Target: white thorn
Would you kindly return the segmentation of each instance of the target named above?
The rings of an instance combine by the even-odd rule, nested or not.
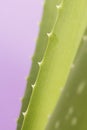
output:
[[[49,38],[52,34],[52,32],[48,33],[47,34],[47,35]]]
[[[57,9],[61,9],[63,5],[63,0],[60,2],[62,3],[57,4],[56,7]]]
[[[22,112],[23,116],[26,116],[27,112],[26,110],[26,112]]]
[[[62,5],[56,5],[57,10],[58,9],[62,8]]]
[[[41,66],[42,62],[38,62],[38,65]]]
[[[31,85],[34,90],[35,85],[36,84],[32,85]]]

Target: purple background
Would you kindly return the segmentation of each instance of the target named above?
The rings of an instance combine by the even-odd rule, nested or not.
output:
[[[38,25],[37,25],[41,18],[42,6],[42,4],[43,0],[0,0],[0,130],[16,130],[16,119],[18,116],[20,110],[20,106],[21,104],[20,99],[23,95],[26,84],[26,82],[25,78],[28,74],[30,68],[31,62],[30,56],[31,57],[32,56],[35,46],[35,40],[37,36],[38,32]]]

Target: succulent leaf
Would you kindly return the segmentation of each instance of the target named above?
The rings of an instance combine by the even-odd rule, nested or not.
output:
[[[74,64],[74,68],[72,68],[65,86],[60,98],[52,115],[49,120],[49,122],[46,128],[46,130],[87,130],[87,97],[87,38],[85,41],[84,37],[81,43],[80,47],[75,59]],[[86,30],[85,36],[87,36],[87,32]]]
[[[72,1],[68,0],[64,0],[62,6],[61,10],[60,11],[60,15],[59,13],[53,29],[51,32],[51,37],[50,35],[48,44],[40,69],[34,90],[31,97],[30,104],[29,104],[27,113],[24,120],[22,130],[44,130],[46,126],[46,124],[48,120],[48,115],[51,115],[56,105],[57,101],[60,96],[60,91],[63,86],[65,86],[66,81],[73,61],[79,46],[81,39],[86,27],[87,19],[87,0],[74,0]],[[73,117],[72,123],[74,126],[77,121],[77,118],[75,117]],[[60,124],[58,123],[55,125],[57,126]],[[70,111],[71,113],[71,108]]]
[[[39,69],[38,62],[40,63],[43,57],[45,50],[47,46],[47,44],[48,38],[46,34],[48,33],[46,32],[50,32],[53,27],[53,26],[55,22],[57,11],[55,7],[58,1],[59,0],[54,0],[54,2],[50,0],[46,0],[45,2],[43,14],[42,21],[40,25],[40,29],[39,34],[37,41],[36,47],[34,55],[32,59],[32,64],[30,73],[27,79],[27,83],[25,92],[24,96],[22,100],[22,104],[21,111],[19,117],[17,121],[17,130],[21,130],[22,125],[24,118],[23,114],[22,113],[26,111],[29,103],[32,92],[32,88],[33,90],[32,86],[34,86],[31,84],[35,84],[35,83]]]

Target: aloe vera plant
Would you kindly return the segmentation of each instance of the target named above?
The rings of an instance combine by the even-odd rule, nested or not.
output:
[[[87,6],[87,0],[74,0],[72,1],[68,0],[64,0],[58,5],[57,6],[58,9],[61,8],[55,23],[54,27],[49,35],[49,40],[48,44],[44,57],[41,62],[40,65],[40,70],[36,81],[34,86],[35,86],[32,94],[28,108],[24,116],[24,120],[22,128],[22,130],[44,130],[48,121],[48,116],[51,115],[56,105],[58,99],[60,95],[60,89],[65,85],[70,69],[70,67],[75,56],[81,40],[83,34],[86,27],[87,19],[87,15],[86,10],[87,12],[86,4]]]
[[[32,92],[33,86],[36,80],[37,75],[39,70],[39,65],[38,65],[41,60],[42,60],[45,50],[47,46],[47,42],[48,38],[47,33],[49,33],[53,27],[56,19],[57,11],[55,7],[59,0],[54,0],[54,2],[50,0],[46,0],[44,7],[44,10],[41,24],[40,25],[40,29],[39,36],[38,36],[36,49],[34,55],[32,59],[32,65],[30,73],[28,78],[27,79],[27,85],[26,90],[24,96],[22,100],[22,106],[21,110],[20,115],[17,122],[17,130],[21,130],[22,125],[24,117],[23,113],[24,115],[24,113],[27,109],[30,99]]]
[[[77,55],[75,59],[75,62],[72,69],[71,70],[70,74],[63,91],[61,96],[53,113],[46,128],[46,130],[61,130],[65,129],[70,130],[86,130],[87,128],[87,123],[86,125],[87,119],[87,86],[87,30],[86,32],[81,43],[81,46]]]

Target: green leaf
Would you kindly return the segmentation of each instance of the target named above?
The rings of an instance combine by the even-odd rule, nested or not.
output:
[[[80,47],[79,51],[75,59],[75,62],[72,69],[71,70],[70,74],[64,89],[61,96],[53,113],[51,117],[47,126],[46,130],[87,130],[87,30],[84,36],[81,44]]]
[[[23,124],[22,130],[44,130],[46,126],[46,124],[48,120],[48,116],[53,113],[54,108],[56,105],[58,98],[60,95],[60,89],[65,85],[70,69],[72,62],[75,56],[81,40],[83,34],[86,27],[87,19],[87,0],[74,0],[72,1],[68,0],[64,0],[62,5],[56,6],[59,7],[63,6],[62,7],[60,11],[59,17],[57,19],[54,27],[49,38],[49,43],[44,57],[40,65],[41,66],[37,80],[35,84],[35,87],[31,98],[30,103],[27,110]]]
[[[47,46],[47,44],[48,38],[47,33],[49,33],[53,27],[53,25],[54,25],[57,13],[57,11],[55,7],[58,1],[59,0],[54,0],[54,2],[50,0],[46,0],[44,7],[43,15],[41,25],[40,23],[40,28],[39,35],[37,40],[36,49],[34,55],[32,59],[32,64],[30,73],[28,78],[27,79],[27,84],[24,96],[22,100],[22,105],[21,110],[17,123],[17,130],[21,130],[22,125],[24,117],[23,113],[25,113],[27,109],[30,99],[32,92],[33,87],[32,89],[32,87],[34,84],[36,80],[39,69],[39,67],[38,63],[42,60],[45,50]]]

